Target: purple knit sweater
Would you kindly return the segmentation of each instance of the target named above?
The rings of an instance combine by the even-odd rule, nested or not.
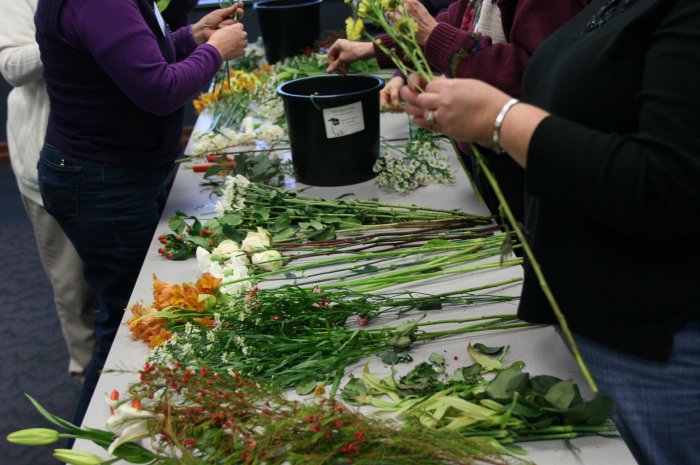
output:
[[[36,14],[37,38],[40,47],[51,106],[46,141],[74,156],[126,165],[155,166],[172,161],[179,154],[183,117],[183,106],[209,83],[221,64],[222,58],[213,46],[206,44],[196,47],[189,27],[182,28],[172,34],[167,28],[161,29],[154,12],[152,0],[40,0]]]
[[[591,1],[587,0],[502,0],[496,1],[501,13],[503,28],[508,44],[493,44],[490,37],[478,34],[461,29],[465,13],[473,0],[457,0],[448,7],[447,11],[439,14],[436,18],[438,24],[429,37],[424,50],[427,59],[434,70],[450,77],[471,78],[480,79],[514,96],[521,96],[521,84],[525,68],[530,58],[541,42],[585,7]],[[387,68],[395,67],[390,59],[375,45],[375,53],[380,66]],[[390,49],[395,45],[387,35],[378,36],[384,46]]]

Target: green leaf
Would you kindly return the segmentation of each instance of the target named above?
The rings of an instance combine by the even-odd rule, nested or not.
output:
[[[503,367],[500,361],[493,359],[481,353],[474,349],[470,343],[467,348],[468,351],[474,361],[482,366],[484,370],[489,371],[499,370]]]
[[[445,366],[445,358],[442,354],[436,353],[431,353],[429,357],[429,361],[439,368],[439,369],[444,370]]]
[[[191,236],[187,239],[198,246],[208,250],[211,248],[209,245],[210,240],[206,238],[198,236]]]
[[[225,214],[219,218],[219,222],[223,225],[233,226],[237,226],[243,223],[243,219],[241,215],[237,213],[230,212]]]
[[[512,398],[515,392],[522,392],[527,387],[529,375],[526,373],[522,373],[519,368],[510,368],[505,370],[499,371],[491,382],[489,382],[486,392],[487,396],[493,399],[507,400]]]
[[[606,396],[597,396],[590,401],[582,403],[570,409],[564,413],[564,417],[569,422],[575,424],[597,425],[605,422],[609,416],[612,406],[612,400]]]
[[[324,229],[324,224],[319,221],[315,220],[311,220],[310,223],[311,227],[316,230],[319,231]]]
[[[576,390],[572,380],[565,380],[558,383],[551,387],[545,396],[545,400],[554,407],[560,410],[567,410],[576,396]]]
[[[381,359],[383,363],[390,365],[394,365],[398,363],[399,359],[398,355],[395,351],[391,350],[383,352],[380,356],[380,360]]]
[[[431,300],[420,303],[417,307],[417,310],[423,311],[438,310],[443,308],[442,304],[440,299],[434,299],[436,300]]]
[[[266,206],[259,204],[254,204],[251,209],[251,214],[257,221],[262,222],[266,222],[269,220],[270,214],[269,210]]]
[[[222,228],[222,232],[225,237],[231,240],[235,241],[239,243],[243,240],[244,236],[235,226],[229,225],[224,225]]]
[[[307,395],[313,392],[317,385],[316,381],[313,379],[308,379],[303,381],[298,385],[296,387],[296,393],[299,395]]]
[[[539,375],[537,376],[533,376],[530,380],[530,384],[533,389],[537,392],[543,395],[547,393],[553,386],[562,380],[559,378],[547,375]]]
[[[272,233],[278,233],[290,227],[291,221],[288,213],[284,212],[284,213],[279,214],[275,220],[270,226],[268,230]]]
[[[204,173],[204,177],[211,177],[216,175],[222,172],[225,169],[220,165],[213,165]]]
[[[168,223],[171,230],[178,234],[181,234],[184,230],[186,226],[186,225],[185,221],[178,217],[170,217]]]
[[[481,343],[477,343],[473,345],[474,349],[483,354],[488,355],[494,356],[495,355],[499,355],[503,350],[505,346],[495,347],[490,347],[485,345]]]
[[[342,391],[341,396],[344,400],[350,403],[355,403],[353,399],[359,397],[364,397],[368,395],[367,389],[365,385],[361,379],[352,377],[346,384]]]
[[[296,230],[290,227],[280,231],[272,236],[272,242],[277,242],[275,243],[283,242],[287,241],[295,237],[296,233]]]
[[[333,226],[327,226],[321,230],[308,235],[309,240],[319,240],[319,241],[335,239],[336,238],[335,229]]]

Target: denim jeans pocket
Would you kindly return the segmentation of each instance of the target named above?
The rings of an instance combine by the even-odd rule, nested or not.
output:
[[[61,163],[57,163],[51,160],[47,157],[41,156],[39,164],[39,181],[41,194],[45,209],[60,223],[72,223],[78,221],[78,202],[79,186],[82,169],[80,166],[72,166]]]

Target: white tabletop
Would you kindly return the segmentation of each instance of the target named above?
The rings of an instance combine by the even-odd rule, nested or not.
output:
[[[443,353],[452,372],[458,363],[470,364],[465,348],[468,342],[479,342],[494,346],[509,345],[511,349],[506,361],[523,360],[526,365],[524,370],[532,375],[545,374],[573,380],[579,385],[584,398],[592,397],[584,379],[561,339],[550,326],[455,337],[422,344],[412,349],[411,353],[416,363],[424,360],[433,352]],[[152,302],[152,277],[155,273],[161,281],[174,283],[195,280],[200,274],[195,260],[167,261],[157,253],[159,235],[168,232],[167,220],[177,209],[200,217],[213,212],[213,202],[200,187],[201,174],[181,168],[178,175],[132,294],[130,303],[141,301]],[[336,197],[341,194],[352,193],[359,198],[377,198],[389,202],[443,208],[457,208],[472,213],[488,215],[488,211],[475,194],[451,148],[447,144],[444,149],[449,153],[457,175],[454,185],[430,185],[404,195],[380,189],[374,180],[350,186],[311,188],[304,192],[304,196]],[[84,421],[85,426],[103,428],[110,413],[103,397],[114,389],[125,392],[128,384],[137,381],[136,373],[142,366],[150,350],[142,341],[133,341],[127,325],[121,325],[106,363],[105,369],[124,370],[128,373],[107,373],[101,376]],[[588,437],[572,440],[576,453],[562,441],[552,441],[529,443],[522,445],[529,453],[525,458],[539,464],[555,464],[626,465],[636,463],[622,440],[597,437]],[[523,270],[518,266],[447,278],[420,285],[422,290],[429,292],[442,292],[453,289],[461,289],[521,276]],[[430,314],[429,319],[449,318],[467,312],[474,316],[516,312],[516,301]],[[381,114],[381,131],[387,138],[407,137],[407,121],[405,115]],[[75,445],[76,449],[88,450],[102,456],[107,454],[99,447],[80,439]],[[370,361],[371,373],[382,376],[390,371],[376,357]],[[518,283],[500,291],[517,297],[521,287]],[[347,371],[358,373],[365,361],[350,366]],[[124,322],[130,316],[125,313]]]

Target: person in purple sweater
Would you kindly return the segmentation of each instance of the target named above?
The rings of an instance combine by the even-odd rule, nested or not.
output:
[[[416,38],[433,70],[448,77],[480,79],[511,95],[520,96],[522,79],[529,60],[540,44],[557,29],[582,10],[591,0],[456,0],[434,18],[419,0],[404,0],[404,7],[418,25]],[[376,44],[340,39],[328,50],[330,64],[326,72],[341,71],[346,64],[362,59],[376,57],[381,67],[394,68],[393,63]],[[489,161],[516,216],[523,220],[523,170],[508,157],[500,154],[489,154]],[[472,157],[465,156],[462,161],[490,210],[498,216],[498,201],[474,164]],[[391,110],[402,110],[398,91],[404,83],[403,76],[395,76],[381,92],[382,105]],[[387,34],[376,36],[387,49],[397,48]],[[468,146],[461,149],[469,154]]]
[[[86,376],[74,420],[81,423],[120,322],[154,232],[175,173],[175,160],[180,155],[184,105],[210,82],[224,60],[244,55],[248,35],[236,18],[242,17],[242,3],[214,11],[195,24],[171,32],[152,0],[39,0],[35,21],[50,103],[48,127],[39,163],[39,182],[46,210],[57,219],[82,259],[85,277],[97,295],[99,308],[95,321],[96,345]]]

